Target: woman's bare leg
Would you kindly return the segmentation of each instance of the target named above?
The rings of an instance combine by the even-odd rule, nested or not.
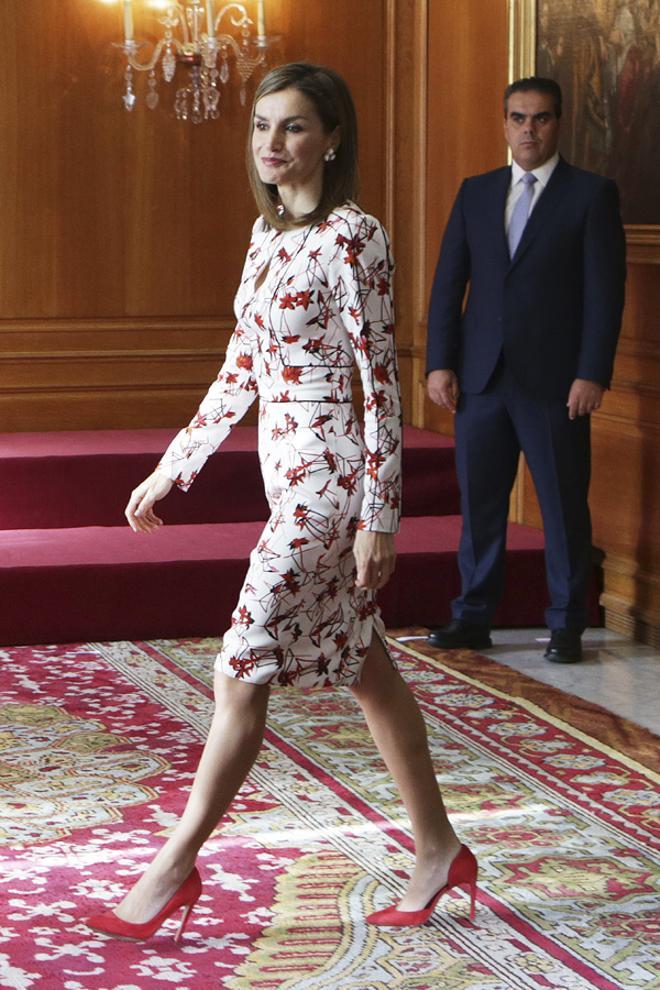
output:
[[[398,906],[402,911],[420,910],[446,881],[449,867],[461,844],[448,820],[430,756],[425,724],[414,696],[387,656],[380,638],[374,633],[371,647],[363,668],[361,682],[351,689],[365,716],[369,729],[389,771],[392,775],[411,822],[416,850],[415,866],[408,889]]]
[[[116,909],[116,914],[125,921],[139,923],[150,919],[164,906],[192,869],[199,849],[215,828],[247,776],[258,754],[263,739],[269,695],[269,687],[236,680],[217,671],[215,678],[215,710],[207,739],[184,812],[173,833],[151,863],[143,875]]]

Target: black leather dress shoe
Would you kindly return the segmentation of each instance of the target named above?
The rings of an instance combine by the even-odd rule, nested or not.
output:
[[[465,648],[470,649],[482,649],[492,646],[489,627],[482,625],[471,624],[454,618],[448,625],[440,628],[431,629],[428,638],[429,645],[445,649]]]
[[[552,662],[561,663],[574,663],[582,660],[581,634],[578,630],[564,629],[559,629],[551,631],[551,638],[543,656]]]

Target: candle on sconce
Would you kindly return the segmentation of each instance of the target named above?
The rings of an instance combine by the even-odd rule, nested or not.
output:
[[[124,0],[123,7],[124,31],[125,41],[128,42],[133,40],[134,28],[133,21],[132,0]]]
[[[266,33],[265,26],[265,13],[264,9],[265,5],[265,0],[257,0],[257,33],[258,37],[265,37]]]
[[[214,37],[215,33],[214,23],[213,8],[213,0],[206,0],[206,10],[207,30],[207,34],[209,38]]]

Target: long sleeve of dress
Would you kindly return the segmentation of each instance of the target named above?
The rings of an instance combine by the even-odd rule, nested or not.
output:
[[[338,232],[337,249],[331,269],[335,304],[348,334],[361,377],[364,396],[365,482],[359,528],[369,531],[396,532],[399,526],[401,494],[401,410],[398,372],[394,336],[394,315],[391,286],[393,267],[387,236],[381,224],[372,217],[362,214],[353,222],[347,222],[345,233]]]
[[[176,483],[182,490],[187,491],[210,455],[215,452],[232,428],[242,417],[257,396],[257,386],[253,366],[253,345],[249,336],[239,325],[231,337],[224,362],[216,380],[212,383],[196,414],[187,427],[179,432],[168,447],[157,467]]]

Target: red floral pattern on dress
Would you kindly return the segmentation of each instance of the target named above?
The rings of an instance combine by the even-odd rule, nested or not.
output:
[[[255,224],[235,307],[238,322],[220,372],[188,428],[178,433],[159,465],[185,491],[208,458],[259,394],[259,453],[271,515],[250,560],[248,574],[215,667],[230,675],[261,683],[308,686],[356,682],[374,633],[385,634],[373,592],[356,588],[352,546],[357,528],[385,532],[397,531],[400,506],[401,421],[391,288],[393,268],[387,236],[380,222],[348,203],[319,224],[285,232],[270,229],[261,218]],[[352,404],[351,382],[355,363],[359,368],[364,396],[364,430],[360,429]]]

